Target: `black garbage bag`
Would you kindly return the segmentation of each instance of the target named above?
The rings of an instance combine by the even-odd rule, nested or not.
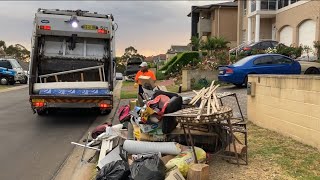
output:
[[[164,180],[165,178],[165,166],[164,164],[157,154],[154,155],[149,157],[145,157],[134,161],[130,167],[131,173],[131,178],[134,180]]]
[[[96,180],[130,180],[130,171],[128,163],[122,160],[117,160],[119,161],[114,161],[105,165],[98,173],[96,177]]]

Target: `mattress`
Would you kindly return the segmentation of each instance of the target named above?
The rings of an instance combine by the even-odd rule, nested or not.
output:
[[[107,95],[111,94],[110,90],[108,88],[108,83],[106,82],[54,82],[50,83],[35,83],[33,92],[36,94],[43,95],[86,95],[84,96],[93,95]]]

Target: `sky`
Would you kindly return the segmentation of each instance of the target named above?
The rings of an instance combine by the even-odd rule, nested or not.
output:
[[[19,43],[30,49],[30,45],[34,15],[38,8],[53,9],[66,9],[77,10],[75,9],[87,10],[91,12],[97,12],[103,14],[113,14],[116,22],[119,27],[116,33],[116,55],[121,56],[124,52],[125,48],[131,46],[135,47],[139,53],[148,56],[152,55],[165,54],[171,45],[186,45],[190,42],[191,28],[191,18],[187,16],[191,9],[191,5],[204,5],[223,2],[218,0],[204,1],[192,1],[187,1],[0,1],[0,5],[1,9],[0,14],[0,40],[4,40],[9,45]]]

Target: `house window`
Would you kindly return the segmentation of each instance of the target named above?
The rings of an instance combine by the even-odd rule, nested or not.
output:
[[[246,15],[247,9],[247,0],[244,0],[243,3],[243,14]]]
[[[276,6],[277,0],[261,0],[261,10],[276,10]]]
[[[251,3],[251,12],[254,12],[256,9],[256,0],[252,0]]]
[[[289,5],[289,0],[279,0],[278,3],[278,9],[280,9]]]

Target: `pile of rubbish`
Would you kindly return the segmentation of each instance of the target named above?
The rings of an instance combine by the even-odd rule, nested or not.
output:
[[[139,106],[137,100],[132,101],[127,105],[120,107],[118,111],[120,124],[113,126],[109,124],[103,124],[94,129],[91,135],[93,140],[84,145],[76,143],[72,143],[74,144],[95,150],[100,152],[97,168],[99,171],[95,180],[182,180],[186,179],[191,180],[205,180],[209,179],[209,169],[206,163],[207,153],[202,149],[195,146],[195,151],[199,164],[194,164],[195,158],[191,147],[175,142],[170,142],[168,135],[175,130],[178,124],[175,117],[168,117],[163,115],[181,110],[183,105],[189,103],[190,98],[183,98],[177,94],[158,90],[154,90],[146,95],[143,106]],[[101,149],[92,147],[97,141],[101,141]],[[132,131],[129,130],[132,126]]]
[[[198,172],[198,167],[193,171],[189,171],[194,164],[195,159],[191,148],[175,142],[166,142],[166,135],[174,130],[178,124],[174,118],[163,116],[164,114],[177,111],[182,108],[183,100],[181,96],[173,93],[156,90],[150,98],[146,101],[143,107],[137,106],[137,101],[132,101],[127,105],[120,107],[118,112],[119,116],[119,121],[123,124],[130,123],[133,127],[133,139],[124,138],[120,131],[118,137],[122,137],[122,141],[115,148],[105,155],[98,163],[99,174],[96,176],[96,180],[117,179],[150,180],[182,180],[187,178],[191,180],[195,179],[208,179],[208,165],[202,164],[203,170]],[[206,162],[206,153],[202,148],[195,147],[197,159],[202,163]],[[126,133],[128,138],[128,131]],[[198,174],[196,177],[194,174]]]

